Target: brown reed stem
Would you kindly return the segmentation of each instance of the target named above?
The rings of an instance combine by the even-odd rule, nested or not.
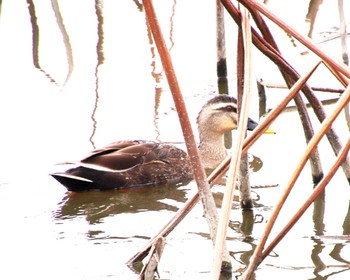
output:
[[[181,125],[184,137],[190,160],[191,160],[194,175],[204,207],[206,217],[211,231],[211,236],[215,235],[216,225],[218,218],[215,203],[208,185],[206,175],[201,163],[197,147],[186,108],[172,63],[170,55],[167,48],[162,34],[157,19],[151,0],[144,0],[143,3],[148,21],[159,53],[174,101]]]
[[[287,105],[294,97],[307,80],[312,73],[311,70],[309,74],[303,77],[294,85],[289,94],[285,97],[277,107],[271,111],[261,123],[244,141],[243,145],[242,154],[246,154],[248,150],[259,138],[268,128],[272,123],[284,109]],[[143,249],[130,258],[127,264],[131,265],[142,260],[146,256],[155,240],[161,236],[165,237],[181,222],[197,203],[199,199],[199,194],[197,193],[185,203],[182,208],[178,210],[174,217],[161,229],[157,235],[150,239]],[[227,171],[229,165],[231,160],[231,156],[228,156],[208,177],[208,181],[211,186]],[[319,64],[317,64],[312,70],[314,71]]]
[[[148,22],[164,69],[177,111],[187,149],[189,157],[191,162],[195,180],[197,184],[200,198],[204,209],[204,213],[207,220],[213,242],[215,239],[218,221],[218,216],[216,206],[206,176],[204,169],[201,163],[199,154],[185,105],[172,63],[171,58],[161,31],[154,8],[151,0],[143,0],[143,4]],[[230,267],[230,260],[227,250],[224,255],[224,264],[227,268]]]
[[[294,99],[299,115],[303,128],[306,141],[307,144],[314,134],[314,131],[312,125],[305,103],[304,103],[300,94],[297,94]],[[276,42],[266,23],[259,12],[251,8],[252,17],[253,16],[255,21],[265,40],[269,43],[276,53],[280,54],[280,52]],[[323,175],[322,167],[319,154],[317,147],[310,158],[310,164],[313,181],[315,183],[319,182]],[[296,80],[298,75],[290,75],[285,69],[285,67],[279,67],[281,73],[289,88],[293,85]]]
[[[322,59],[326,61],[333,68],[344,75],[348,78],[350,78],[350,68],[344,64],[340,63],[332,58],[313,43],[313,41],[297,32],[296,30],[292,28],[286,23],[271,12],[269,10],[266,6],[262,4],[258,1],[252,0],[237,0],[241,3],[250,9],[254,9],[258,11],[263,14],[283,29],[289,33],[305,46],[308,48]]]
[[[349,86],[344,94],[337,103],[337,107],[332,113],[322,124],[320,129],[317,134],[315,134],[308,144],[305,152],[296,169],[292,175],[280,199],[275,207],[267,224],[266,225],[265,230],[261,239],[254,252],[246,271],[242,277],[242,280],[249,279],[252,275],[256,267],[261,263],[262,259],[262,252],[267,240],[267,239],[271,232],[272,228],[283,205],[290,193],[296,181],[313,151],[322,138],[327,132],[330,128],[332,124],[337,117],[341,111],[350,100],[350,88]]]
[[[324,190],[338,169],[341,164],[345,159],[350,147],[350,137],[346,144],[342,148],[334,164],[326,175],[318,184],[310,196],[305,202],[291,219],[288,223],[267,247],[262,253],[261,258],[262,262],[271,252],[296,223],[305,212],[308,208],[317,198]]]
[[[273,61],[286,74],[296,81],[300,76],[288,63],[272,45],[271,45],[252,28],[252,37],[254,45],[263,53]],[[309,87],[306,85],[301,89],[308,100],[320,122],[323,122],[326,117],[326,115],[323,109],[322,104],[317,98]],[[221,0],[226,9],[230,14],[239,27],[241,17],[240,13],[230,0]],[[342,146],[339,138],[332,127],[327,134],[327,137],[332,147],[333,150],[337,155]],[[342,81],[347,84],[349,83],[342,73],[337,72],[337,69],[333,66],[339,64],[328,56],[324,54],[324,60],[326,65],[333,70]],[[349,157],[343,162],[342,167],[343,171],[349,182],[350,182],[350,158]],[[255,20],[259,23],[261,28],[266,28],[259,22],[261,20],[254,9],[254,7],[247,4],[247,7],[251,12]],[[296,31],[291,31],[292,28],[286,26],[285,32],[295,33]],[[266,32],[265,36],[269,37],[270,35]],[[280,26],[281,28],[285,28],[284,26]],[[344,66],[346,71],[346,66]]]
[[[259,13],[253,7],[249,6],[249,8],[265,38],[271,43],[270,51],[265,54],[269,56],[274,53],[272,52],[278,53],[277,47],[267,27]],[[316,97],[310,87],[306,85],[302,90],[308,100],[321,124],[326,117],[325,112],[321,103]],[[313,179],[315,183],[321,178],[323,174],[317,150],[316,149],[311,159],[310,160],[312,164],[311,166],[313,174]],[[287,84],[289,84],[298,79],[299,75],[288,63],[282,63],[280,67],[283,76],[285,77]],[[334,129],[332,127],[327,134],[327,137],[335,154],[337,155],[342,145],[340,140]],[[341,73],[334,68],[336,61],[332,61],[331,57],[327,57],[326,65],[331,71],[345,87],[349,84],[349,80]],[[303,112],[303,122],[306,139],[310,139],[313,133],[310,125],[304,125],[309,122],[306,116],[305,111],[299,98],[295,98],[299,112]],[[350,182],[350,159],[348,155],[342,166],[343,171],[348,181]],[[272,60],[278,65],[285,60],[279,55]],[[284,31],[291,33],[297,32],[289,27]],[[263,44],[260,49],[263,51],[267,49],[267,44]],[[281,29],[285,27],[280,25]],[[306,41],[310,39],[305,38]],[[350,72],[348,72],[349,76]]]

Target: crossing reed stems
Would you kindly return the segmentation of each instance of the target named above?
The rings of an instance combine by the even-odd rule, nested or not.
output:
[[[265,244],[274,224],[283,205],[290,193],[295,184],[296,181],[313,151],[321,140],[323,136],[327,133],[331,126],[334,121],[349,101],[350,99],[350,86],[349,86],[337,103],[337,106],[330,116],[326,118],[322,124],[320,129],[313,137],[308,144],[305,152],[302,158],[297,166],[288,183],[286,188],[283,193],[280,199],[274,209],[268,222],[266,226],[262,237],[254,252],[248,267],[241,280],[250,278],[253,272],[257,266],[262,260],[262,254]],[[343,154],[341,158],[346,157],[347,154]]]
[[[245,154],[248,150],[259,138],[268,128],[293,98],[304,84],[312,73],[310,73],[300,79],[293,87],[290,92],[281,102],[276,108],[272,110],[253,132],[244,140],[242,150],[242,154]],[[131,265],[142,260],[147,254],[152,246],[153,242],[161,236],[166,237],[186,216],[197,203],[199,200],[199,196],[198,192],[186,202],[181,209],[179,209],[173,218],[152,238],[148,242],[143,249],[130,258],[127,264]],[[215,183],[227,170],[231,160],[231,156],[228,156],[208,177],[208,181],[211,186],[215,184]],[[319,64],[317,64],[310,72],[312,72],[316,69]]]

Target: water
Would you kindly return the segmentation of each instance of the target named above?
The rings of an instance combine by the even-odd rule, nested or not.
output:
[[[174,188],[161,186],[129,192],[98,192],[71,194],[47,174],[57,169],[56,163],[79,158],[92,149],[119,139],[148,139],[179,142],[183,141],[177,117],[160,62],[145,23],[145,15],[133,1],[103,1],[104,32],[103,59],[97,55],[98,32],[94,1],[59,1],[60,8],[71,44],[73,61],[73,72],[65,85],[69,71],[66,52],[51,6],[43,3],[35,3],[40,31],[40,45],[39,54],[41,71],[33,67],[32,50],[32,33],[28,11],[24,1],[3,1],[0,25],[0,88],[1,152],[0,197],[1,229],[0,233],[1,279],[35,278],[40,279],[137,279],[137,274],[124,264],[143,247],[193,194],[196,187],[194,183]],[[349,216],[349,186],[341,171],[327,187],[325,204],[309,210],[255,273],[255,279],[279,278],[287,276],[294,279],[345,279],[349,277],[349,241],[333,237],[350,233]],[[305,149],[303,135],[296,112],[282,114],[271,128],[277,130],[277,135],[264,135],[249,151],[263,161],[263,167],[250,175],[257,203],[253,213],[241,213],[237,199],[233,202],[227,246],[232,255],[233,279],[244,269],[259,239],[272,210]],[[217,91],[215,46],[214,3],[179,1],[155,1],[164,35],[171,52],[175,68],[194,127],[196,114],[204,102]],[[200,203],[169,236],[159,267],[161,279],[209,279],[212,262],[212,246]],[[312,191],[311,177],[307,165],[282,211],[272,235],[275,235]],[[232,94],[235,87],[235,27],[228,18],[229,82]],[[256,74],[273,83],[280,83],[279,77],[269,76],[266,61],[256,56]],[[335,159],[327,143],[323,140],[320,147],[323,168],[326,172]],[[305,5],[298,1],[294,22],[304,27]],[[270,89],[267,108],[271,108],[279,101],[281,90]],[[335,125],[344,142],[348,134],[343,117]],[[301,57],[294,60],[302,73],[313,58]],[[297,52],[282,34],[281,39],[288,57]],[[222,199],[223,186],[214,186],[214,197],[219,206]],[[321,77],[321,84],[339,87],[330,76]],[[320,15],[330,13],[336,8],[326,1]],[[319,28],[329,28],[335,21],[334,16],[327,26],[321,20]],[[336,41],[322,45],[327,49],[335,49]],[[313,235],[328,235],[328,239],[312,240]],[[252,117],[257,119],[258,109],[255,105],[251,110]]]

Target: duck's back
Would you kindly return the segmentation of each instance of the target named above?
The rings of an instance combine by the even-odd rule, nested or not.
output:
[[[138,141],[122,141],[115,142],[101,149],[92,151],[89,155],[79,162],[77,167],[72,168],[62,173],[55,173],[51,175],[69,190],[74,191],[101,190],[120,189],[166,184],[170,183],[175,184],[186,181],[192,177],[192,172],[187,154],[182,150],[172,145],[154,142]]]

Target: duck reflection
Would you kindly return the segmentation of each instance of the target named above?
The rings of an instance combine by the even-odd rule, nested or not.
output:
[[[178,202],[182,203],[186,201],[186,196],[188,188],[183,185],[163,185],[159,186],[146,188],[141,188],[130,191],[111,191],[74,193],[68,192],[63,198],[54,214],[54,219],[71,219],[80,216],[85,216],[85,219],[91,224],[100,223],[103,218],[121,213],[135,213],[145,211],[158,211],[160,210],[177,211],[181,205],[177,206]]]

